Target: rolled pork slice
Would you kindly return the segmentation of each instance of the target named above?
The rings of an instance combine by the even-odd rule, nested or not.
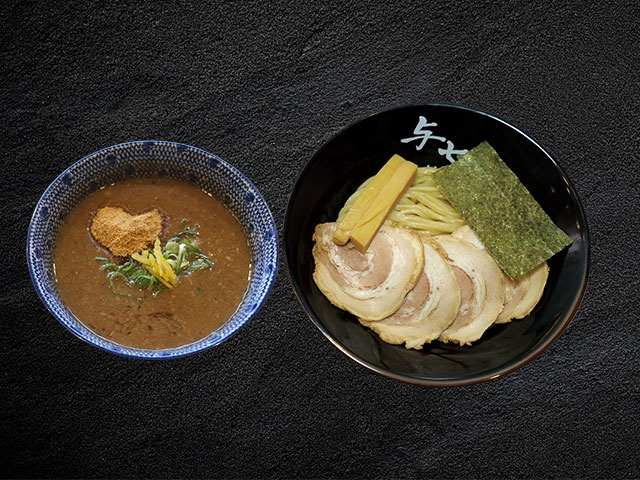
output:
[[[332,304],[361,318],[371,321],[381,320],[393,314],[400,306],[407,293],[416,285],[424,265],[424,257],[422,243],[418,235],[407,229],[395,226],[389,223],[383,224],[365,253],[360,253],[350,242],[343,246],[336,245],[333,241],[333,233],[336,227],[335,223],[318,224],[313,235],[314,246],[312,251],[315,262],[314,280],[317,286]]]
[[[502,311],[495,321],[496,324],[508,323],[513,319],[519,319],[524,317],[530,313],[539,301],[543,293],[548,276],[549,269],[547,263],[543,263],[529,272],[514,280],[503,272],[505,283],[505,303]],[[481,249],[486,249],[469,226],[462,226],[452,233],[452,236],[466,241]]]
[[[359,318],[361,323],[375,331],[385,342],[395,344],[405,344],[406,348],[422,349],[423,345],[437,339],[442,333],[456,318],[460,305],[460,288],[452,269],[447,262],[439,245],[427,235],[420,235],[424,256],[424,267],[416,285],[406,296],[400,308],[390,316],[380,321],[369,321]]]
[[[501,318],[501,315],[496,321],[496,323],[506,323],[513,319],[519,319],[529,315],[542,297],[549,273],[548,263],[544,262],[543,263],[515,281],[512,280],[508,277],[510,281],[518,284],[518,289],[524,290],[524,295],[522,295],[518,303],[514,306],[509,314],[510,318]]]
[[[503,308],[505,295],[505,283],[502,271],[488,253],[461,239],[448,235],[435,237],[437,241],[446,253],[449,263],[453,270],[460,287],[461,295],[461,305],[458,313],[452,324],[440,335],[439,340],[445,342],[453,342],[462,345],[469,345],[480,338],[485,331],[493,324]]]

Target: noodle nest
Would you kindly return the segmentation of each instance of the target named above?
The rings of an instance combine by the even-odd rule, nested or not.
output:
[[[426,233],[430,235],[448,234],[467,223],[446,199],[434,182],[432,174],[438,169],[434,167],[420,167],[417,172],[416,179],[389,214],[388,219],[398,225]],[[360,186],[349,198],[339,213],[337,222],[341,221],[373,177],[363,182]]]

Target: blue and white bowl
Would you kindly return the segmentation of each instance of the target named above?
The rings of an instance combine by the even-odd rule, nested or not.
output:
[[[70,331],[87,342],[110,352],[130,357],[153,358],[168,358],[184,356],[217,345],[235,333],[255,315],[267,297],[276,277],[278,265],[278,235],[272,215],[264,199],[254,185],[241,173],[231,165],[215,155],[191,146],[168,141],[136,141],[108,147],[83,158],[65,170],[46,190],[36,206],[29,227],[27,241],[27,259],[29,271],[37,293],[51,313]],[[165,177],[187,181],[216,196],[232,212],[242,225],[248,238],[251,255],[252,271],[247,292],[237,310],[224,325],[203,339],[190,344],[174,348],[155,350],[123,346],[98,335],[79,321],[64,304],[59,297],[52,267],[53,250],[57,234],[68,213],[83,199],[100,187],[127,178],[152,176]]]

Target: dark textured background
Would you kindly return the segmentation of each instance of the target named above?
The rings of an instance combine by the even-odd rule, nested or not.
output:
[[[113,7],[112,2],[1,2],[2,183],[1,218],[4,243],[0,361],[0,473],[5,477],[576,477],[638,477],[640,429],[638,256],[640,54],[637,1],[619,2],[403,2],[396,5],[296,2],[133,2]],[[592,241],[591,279],[582,306],[568,330],[541,357],[506,377],[480,385],[451,389],[422,389],[383,378],[354,363],[331,346],[304,315],[290,288],[283,263],[272,294],[257,317],[229,342],[189,358],[164,362],[137,361],[113,356],[77,340],[53,319],[36,295],[26,270],[25,239],[31,212],[46,186],[68,165],[97,149],[130,140],[161,139],[181,141],[216,153],[249,176],[266,197],[281,233],[287,198],[299,171],[320,145],[345,126],[372,112],[414,102],[457,103],[487,111],[523,129],[552,153],[571,179],[586,209]]]

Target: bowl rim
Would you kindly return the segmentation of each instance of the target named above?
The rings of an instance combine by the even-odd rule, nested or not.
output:
[[[530,136],[512,124],[494,115],[481,110],[457,104],[437,103],[408,103],[377,111],[357,119],[334,134],[317,149],[306,163],[298,175],[288,198],[283,229],[284,259],[289,282],[297,299],[308,318],[337,349],[359,364],[384,377],[414,385],[432,387],[458,387],[482,383],[502,377],[528,364],[550,347],[568,327],[575,316],[585,295],[590,273],[590,238],[585,211],[574,187],[566,173],[544,147]],[[487,117],[502,124],[533,144],[553,165],[565,180],[571,196],[575,201],[579,214],[584,220],[581,229],[585,254],[585,270],[579,290],[570,307],[560,321],[556,321],[552,328],[529,350],[502,366],[461,379],[450,378],[438,379],[417,378],[395,373],[368,362],[353,352],[333,337],[318,318],[304,295],[298,282],[293,276],[291,270],[291,253],[288,248],[287,235],[289,228],[289,214],[293,198],[300,188],[300,181],[305,175],[315,158],[343,133],[369,118],[404,109],[421,107],[441,107],[464,110]],[[401,344],[397,348],[405,348]]]
[[[231,338],[257,314],[268,298],[276,280],[280,262],[279,241],[276,224],[268,204],[258,189],[251,180],[233,165],[218,156],[203,149],[180,142],[165,140],[133,140],[105,147],[84,156],[67,167],[48,185],[40,197],[33,210],[27,230],[26,247],[27,266],[32,284],[38,296],[51,315],[70,332],[76,337],[88,344],[99,349],[118,356],[143,360],[166,360],[186,357],[209,349]],[[143,145],[148,143],[170,145],[195,151],[203,155],[213,158],[233,171],[255,191],[257,199],[264,204],[268,217],[268,221],[274,230],[275,254],[273,261],[274,269],[267,276],[267,285],[259,299],[256,308],[241,321],[236,324],[225,336],[206,342],[202,341],[208,337],[177,347],[158,349],[147,349],[122,345],[95,332],[87,327],[68,309],[69,315],[76,318],[83,328],[88,330],[94,335],[104,340],[106,344],[104,345],[95,342],[85,336],[81,328],[77,330],[61,318],[59,314],[52,309],[38,284],[31,258],[30,249],[35,223],[37,223],[37,213],[41,211],[41,206],[50,193],[54,186],[63,181],[63,177],[76,166],[96,156],[112,150],[133,145]],[[198,348],[188,348],[202,342]],[[106,345],[113,344],[114,348]]]

